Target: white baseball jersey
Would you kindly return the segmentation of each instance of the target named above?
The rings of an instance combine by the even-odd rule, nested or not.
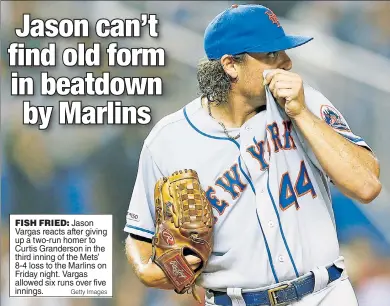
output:
[[[127,216],[125,231],[150,239],[155,232],[154,187],[157,180],[184,168],[196,170],[207,196],[213,207],[215,220],[213,253],[204,272],[198,280],[198,285],[208,289],[245,288],[258,288],[298,277],[318,266],[329,265],[339,258],[339,249],[327,177],[304,139],[291,130],[291,121],[287,120],[267,126],[268,140],[264,141],[266,121],[266,111],[262,111],[250,119],[240,128],[228,130],[230,135],[241,134],[237,141],[228,138],[221,127],[201,105],[201,99],[197,98],[178,111],[169,115],[156,124],[145,141],[141,152],[137,177]],[[319,92],[305,85],[306,102],[309,109],[351,142],[369,148],[362,138],[353,134],[340,112]],[[296,163],[296,173],[283,173],[283,169],[279,169],[278,186],[274,185],[275,173],[268,174],[268,150],[283,150],[297,160],[288,160],[289,165]],[[292,153],[297,146],[303,149],[306,162],[299,160]]]

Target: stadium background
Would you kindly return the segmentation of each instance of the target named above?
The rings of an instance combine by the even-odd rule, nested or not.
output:
[[[145,288],[135,277],[125,259],[123,248],[125,215],[134,182],[142,142],[154,124],[163,116],[183,106],[197,95],[196,80],[196,65],[203,56],[202,35],[207,24],[217,13],[234,3],[229,1],[209,1],[205,2],[185,1],[40,1],[1,1],[1,121],[2,141],[1,152],[2,166],[1,187],[2,237],[1,260],[1,306],[85,305],[90,306],[137,306],[194,305],[191,297]],[[286,32],[311,35],[316,38],[307,45],[289,52],[294,64],[293,69],[318,88],[342,111],[353,130],[364,138],[379,156],[382,169],[381,178],[384,188],[380,196],[369,206],[358,205],[333,189],[334,207],[342,251],[361,306],[390,305],[390,208],[389,204],[390,172],[389,135],[387,130],[390,111],[390,2],[262,1],[257,3],[270,7],[280,18]],[[53,121],[49,130],[39,132],[36,128],[22,125],[21,98],[10,96],[9,69],[7,65],[7,47],[10,42],[23,41],[29,46],[46,46],[50,39],[15,39],[14,28],[20,26],[21,14],[28,13],[41,18],[88,18],[92,22],[100,18],[137,18],[141,12],[158,14],[160,38],[153,40],[149,38],[120,40],[120,46],[133,47],[164,47],[168,56],[167,67],[151,68],[134,67],[128,68],[114,68],[102,67],[94,72],[108,71],[119,76],[161,76],[164,81],[164,95],[160,97],[122,97],[127,105],[148,105],[152,107],[153,122],[146,126],[59,126]],[[26,298],[10,299],[8,287],[8,217],[9,213],[62,213],[66,214],[99,213],[114,214],[114,299],[86,299]],[[90,69],[66,68],[60,65],[49,72],[56,76],[81,76]],[[30,100],[36,105],[55,105],[59,99],[36,97]],[[66,46],[76,46],[78,39],[54,39],[60,50]],[[19,68],[21,75],[39,76],[40,68]],[[107,98],[87,97],[82,100],[86,104],[104,104]],[[93,37],[85,41],[88,45],[99,40],[105,47],[112,40]]]

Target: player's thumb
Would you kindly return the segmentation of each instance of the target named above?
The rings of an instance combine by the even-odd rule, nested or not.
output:
[[[192,255],[188,255],[186,256],[185,257],[185,258],[189,264],[190,264],[192,269],[194,270],[199,267],[200,263],[201,263],[201,259],[199,257]]]

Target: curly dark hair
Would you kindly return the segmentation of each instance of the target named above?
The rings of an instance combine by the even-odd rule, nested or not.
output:
[[[207,59],[200,62],[198,66],[197,76],[199,91],[200,94],[208,99],[208,101],[212,102],[218,105],[222,104],[227,103],[228,97],[232,82],[236,82],[238,79],[233,79],[225,72],[223,67],[219,60],[207,60]],[[246,54],[240,54],[231,57],[238,63],[243,63],[246,58]]]

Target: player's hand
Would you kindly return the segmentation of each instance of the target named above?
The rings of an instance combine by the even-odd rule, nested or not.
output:
[[[190,264],[193,271],[197,269],[200,265],[201,261],[201,259],[195,256],[191,255],[187,255],[186,257],[185,255],[185,258],[189,264]]]
[[[291,118],[298,116],[306,108],[305,103],[304,93],[303,82],[300,76],[294,73],[281,69],[275,69],[267,74],[264,79],[263,86],[268,85],[271,92],[278,103],[284,108],[287,115]]]

